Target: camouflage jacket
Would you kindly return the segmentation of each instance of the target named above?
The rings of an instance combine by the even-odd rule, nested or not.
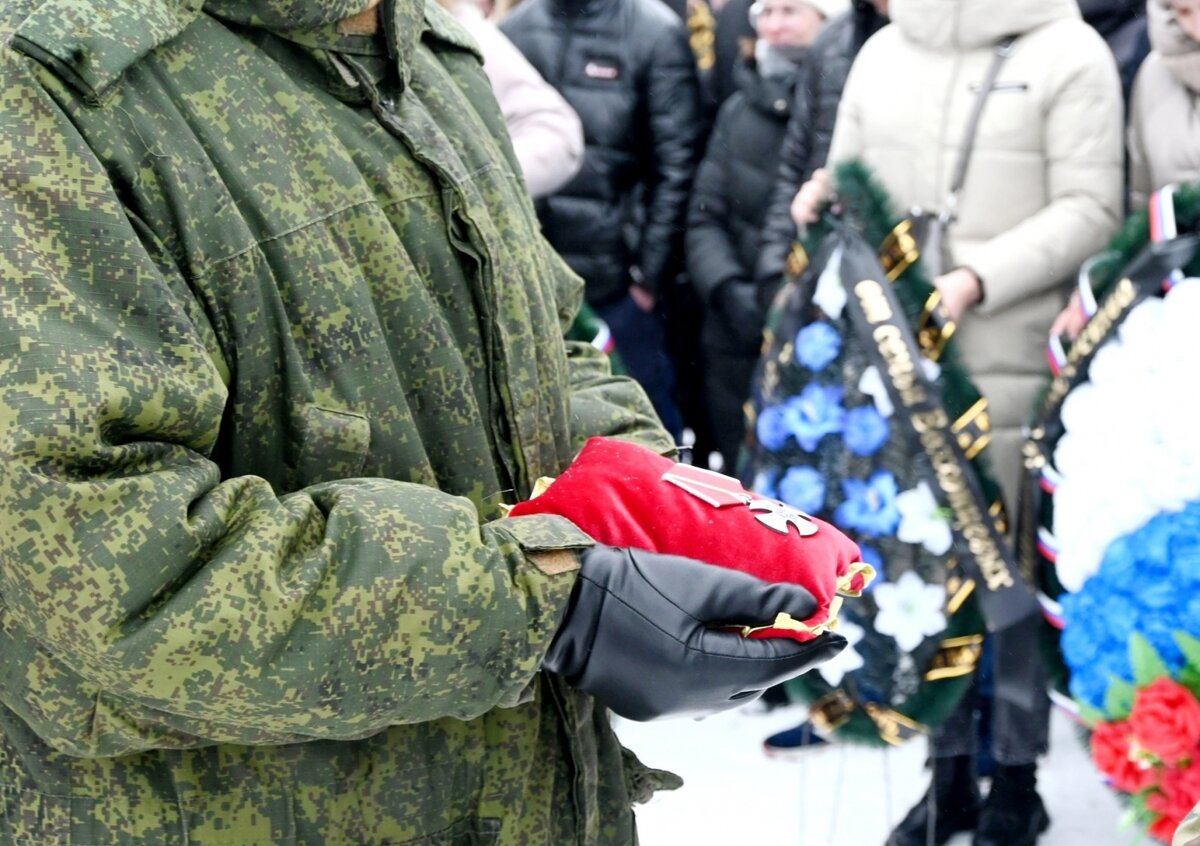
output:
[[[386,0],[379,36],[347,35],[334,23],[363,5],[359,0],[77,0],[11,0],[0,6],[0,604],[0,844],[420,844],[424,846],[632,844],[632,802],[662,780],[623,752],[593,701],[536,671],[575,576],[533,563],[530,552],[583,548],[591,540],[561,518],[503,519],[501,505],[527,495],[534,478],[559,473],[589,434],[611,434],[670,449],[639,388],[611,374],[600,352],[562,339],[581,297],[581,284],[544,245],[473,45],[436,6]]]

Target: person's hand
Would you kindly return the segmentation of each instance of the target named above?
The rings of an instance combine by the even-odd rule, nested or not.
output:
[[[1082,308],[1079,292],[1075,290],[1072,294],[1068,303],[1055,319],[1050,328],[1050,337],[1060,337],[1065,336],[1073,342],[1080,334],[1088,319]]]
[[[933,283],[941,294],[944,307],[952,320],[956,323],[960,322],[967,311],[982,299],[982,285],[975,273],[968,268],[958,268],[934,279]]]
[[[713,309],[720,314],[726,327],[738,344],[739,348],[748,352],[756,352],[761,344],[762,332],[765,321],[765,312],[760,303],[758,285],[732,279],[720,284],[714,293],[713,300]]]
[[[638,283],[634,283],[629,288],[629,295],[637,306],[643,311],[649,313],[653,312],[656,306],[657,300],[654,294]]]
[[[791,203],[790,210],[792,218],[798,229],[804,229],[818,220],[824,207],[833,195],[833,180],[831,174],[823,169],[816,169],[809,180],[802,185]]]
[[[623,718],[642,721],[667,716],[703,716],[736,707],[756,699],[767,688],[792,678],[834,657],[847,645],[844,637],[828,632],[804,644],[788,638],[748,639],[730,625],[769,624],[780,611],[802,620],[817,611],[818,603],[809,591],[798,584],[770,583],[747,574],[687,558],[634,549],[597,546],[582,552],[581,569],[566,614],[541,666],[563,677],[570,685],[592,695]]]

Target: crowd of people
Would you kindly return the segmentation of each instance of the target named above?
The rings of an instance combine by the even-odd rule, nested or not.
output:
[[[837,190],[830,175],[837,163],[861,160],[878,176],[898,208],[931,210],[947,223],[935,279],[970,374],[990,403],[993,462],[1009,513],[1016,514],[1023,430],[1044,374],[1043,350],[1050,332],[1074,336],[1084,313],[1064,298],[1081,263],[1104,247],[1128,212],[1142,208],[1153,189],[1199,177],[1194,111],[1200,83],[1191,70],[1200,53],[1197,4],[1184,0],[1119,2],[944,0],[728,0],[702,19],[716,25],[710,39],[694,37],[699,0],[677,9],[674,21],[652,0],[524,0],[501,27],[582,116],[587,149],[583,173],[538,209],[549,240],[586,281],[588,301],[611,323],[617,345],[673,433],[686,422],[717,455],[714,465],[736,473],[744,442],[755,435],[743,413],[761,348],[766,313],[787,272],[795,241]],[[896,828],[888,846],[945,842],[958,831],[972,831],[979,846],[1033,844],[1050,821],[1036,791],[1036,761],[1046,748],[1050,704],[1039,677],[1030,704],[987,701],[989,727],[980,733],[973,694],[933,735],[931,791]],[[996,769],[986,801],[980,799],[976,761],[981,733]],[[699,348],[664,340],[699,332]],[[686,68],[689,27],[695,68]],[[685,304],[698,298],[701,320]]]
[[[1014,505],[1022,428],[1039,383],[1047,333],[1078,334],[1084,315],[1065,293],[1078,268],[1158,186],[1199,178],[1200,0],[440,0],[154,0],[144,3],[15,0],[0,10],[0,348],[0,844],[465,844],[626,846],[636,841],[632,804],[677,781],[621,749],[602,705],[648,718],[733,708],[835,656],[847,641],[822,627],[801,638],[750,638],[706,624],[810,617],[830,604],[800,584],[770,584],[700,560],[600,544],[560,514],[508,515],[544,478],[562,476],[590,437],[615,437],[673,457],[686,429],[696,434],[691,462],[736,473],[751,428],[744,417],[768,312],[796,257],[795,241],[837,195],[832,167],[854,159],[869,165],[899,208],[933,210],[947,227],[934,283],[955,323],[965,363],[991,404],[996,475]],[[979,795],[977,704],[972,694],[933,735],[930,791],[890,835],[889,846],[940,844],[969,829],[978,846],[1030,846],[1050,823],[1035,786],[1050,705],[1039,677],[1024,704],[998,698],[989,705],[992,789]],[[584,304],[612,333],[627,379],[591,344],[564,340]],[[653,628],[625,608],[664,615]]]

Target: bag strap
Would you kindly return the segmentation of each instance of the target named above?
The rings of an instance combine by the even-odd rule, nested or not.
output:
[[[964,133],[963,141],[947,198],[946,205],[940,217],[943,223],[947,223],[955,217],[958,196],[965,182],[966,174],[984,109],[1004,63],[1011,53],[1016,36],[1009,36],[994,45],[994,57],[976,99]]]

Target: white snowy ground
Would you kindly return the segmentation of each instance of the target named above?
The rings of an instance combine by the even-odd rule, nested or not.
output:
[[[638,810],[641,846],[883,846],[889,829],[925,791],[928,775],[922,768],[926,745],[920,738],[901,748],[884,751],[840,744],[809,751],[796,761],[769,760],[760,750],[763,737],[801,722],[804,709],[794,706],[765,713],[740,709],[700,721],[672,720],[644,724],[617,721],[618,736],[647,764],[677,771],[687,782],[681,790],[661,794]],[[1152,843],[1130,830],[1120,830],[1120,805],[1101,783],[1069,721],[1056,710],[1052,725],[1051,752],[1040,767],[1039,787],[1053,821],[1038,846],[1131,846]],[[950,846],[970,846],[970,837],[960,834]]]

